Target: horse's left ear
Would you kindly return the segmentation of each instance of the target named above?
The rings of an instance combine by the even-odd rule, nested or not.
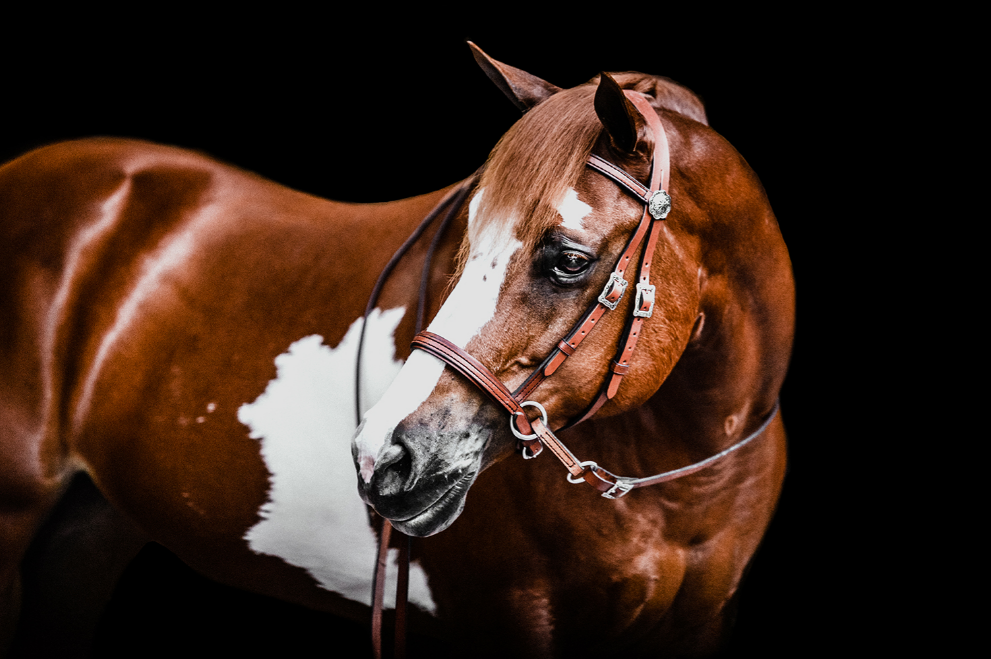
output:
[[[491,58],[473,43],[469,41],[468,44],[471,48],[476,61],[486,74],[507,97],[524,113],[550,96],[558,92],[560,88],[526,72],[499,62]]]
[[[610,137],[614,147],[623,153],[632,154],[646,134],[646,123],[645,119],[626,96],[618,83],[609,74],[602,72],[594,100],[594,105],[596,113]]]

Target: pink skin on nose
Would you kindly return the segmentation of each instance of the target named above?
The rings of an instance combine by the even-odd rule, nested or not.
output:
[[[370,482],[374,471],[374,459],[370,456],[362,456],[360,459],[360,473],[361,477],[365,483]]]
[[[495,223],[480,235],[472,235],[471,231],[483,192],[479,191],[469,204],[469,230],[473,250],[457,285],[428,328],[463,348],[493,316],[498,303],[499,292],[511,258],[521,244],[513,235],[511,222]],[[360,477],[367,483],[372,479],[376,463],[389,442],[393,431],[400,422],[415,411],[432,393],[445,367],[444,362],[422,351],[413,351],[394,381],[376,405],[365,414],[360,428],[355,432],[354,445]]]

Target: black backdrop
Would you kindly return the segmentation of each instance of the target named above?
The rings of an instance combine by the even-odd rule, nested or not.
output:
[[[231,16],[223,23],[188,14],[114,24],[61,15],[58,28],[39,17],[5,25],[2,160],[51,141],[94,135],[130,136],[198,149],[292,187],[337,200],[372,201],[405,197],[442,187],[471,173],[519,114],[478,69],[464,41],[471,38],[494,57],[567,88],[603,71],[637,70],[667,75],[702,95],[713,126],[735,145],[762,179],[791,251],[798,289],[798,326],[792,367],[781,398],[791,443],[791,462],[781,505],[745,586],[731,656],[785,656],[877,637],[880,624],[868,614],[883,589],[873,581],[873,544],[886,532],[874,512],[881,506],[864,467],[853,470],[843,464],[850,453],[871,454],[870,423],[849,426],[872,379],[869,370],[848,381],[850,326],[839,318],[855,316],[864,302],[853,291],[847,264],[859,263],[862,246],[834,241],[839,214],[830,195],[859,172],[840,168],[842,144],[850,139],[851,99],[866,92],[873,64],[858,58],[858,35],[846,31],[841,39],[810,19],[778,18],[747,12],[722,17],[717,28],[705,11],[677,16],[664,12],[619,20],[603,14],[583,23],[561,23],[559,13],[529,19],[506,10],[473,18],[389,14],[378,8],[353,8],[350,19],[322,14]],[[128,571],[101,629],[101,657],[126,652],[119,639],[140,637],[163,653],[304,648],[322,643],[329,657],[340,635],[354,630],[348,624],[201,581],[163,549],[146,550]]]

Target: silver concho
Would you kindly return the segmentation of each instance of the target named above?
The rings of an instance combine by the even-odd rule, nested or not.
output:
[[[649,212],[654,219],[662,219],[667,216],[671,209],[671,199],[666,191],[662,190],[653,193],[648,203],[648,208]]]

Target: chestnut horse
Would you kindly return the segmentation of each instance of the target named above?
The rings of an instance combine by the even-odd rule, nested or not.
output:
[[[0,631],[18,654],[53,652],[52,640],[23,630],[49,629],[69,655],[86,644],[122,566],[150,538],[213,580],[357,620],[368,620],[377,526],[362,499],[413,537],[410,579],[411,626],[455,639],[469,655],[588,656],[613,650],[635,656],[710,654],[724,639],[734,595],[775,508],[785,468],[785,436],[777,399],[792,347],[794,292],[788,252],[757,176],[730,144],[709,128],[700,102],[689,90],[650,74],[603,75],[566,91],[474,50],[486,74],[526,113],[498,144],[477,183],[474,180],[408,200],[362,205],[331,202],[288,189],[190,151],[128,140],[93,139],[42,147],[0,168]],[[72,558],[42,579],[22,579],[20,563],[40,524],[86,512],[65,534]],[[443,199],[463,191],[468,200],[451,206],[452,223],[432,222],[397,262],[367,315],[364,313],[377,279],[397,249]],[[710,459],[704,469],[626,493],[571,484],[615,471],[625,482]],[[507,413],[477,386],[500,381],[508,392],[528,382],[525,416]],[[479,361],[491,379],[472,380],[421,337],[444,336],[454,351]],[[71,507],[57,505],[77,473],[87,473],[101,493],[100,504]],[[625,259],[656,287],[649,295],[617,292],[614,270]],[[672,211],[655,220],[646,213],[636,185],[670,192]],[[429,335],[421,335],[410,355],[423,272]],[[565,469],[554,460],[562,445],[586,462]],[[578,349],[560,347],[598,313]],[[522,433],[526,457],[547,446],[539,460],[512,458]],[[633,334],[637,349],[627,363],[618,348]],[[621,175],[607,176],[589,162],[607,163]],[[550,355],[554,374],[535,382]],[[650,239],[629,242],[649,224]]]

